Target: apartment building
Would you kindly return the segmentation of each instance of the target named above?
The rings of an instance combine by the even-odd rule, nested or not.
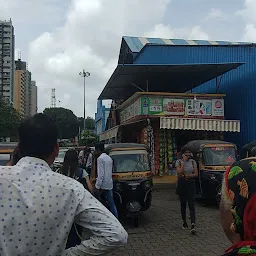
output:
[[[36,83],[35,81],[31,81],[31,99],[30,114],[32,116],[36,114],[37,112],[37,88]]]
[[[25,117],[25,71],[23,70],[15,70],[14,90],[14,108],[20,113],[22,117]]]
[[[28,117],[33,115],[37,113],[37,89],[36,82],[31,80],[31,73],[27,68],[27,63],[18,59],[15,63],[15,75],[14,96],[15,94],[14,101],[14,106],[17,111],[24,117]]]
[[[14,28],[11,20],[7,21],[0,21],[0,95],[8,101],[13,104],[14,98],[14,77],[15,65],[14,61],[15,55],[15,43]]]

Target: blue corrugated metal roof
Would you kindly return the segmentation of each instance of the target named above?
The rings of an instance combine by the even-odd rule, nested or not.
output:
[[[218,41],[197,40],[173,39],[154,38],[140,37],[136,37],[124,36],[123,38],[132,52],[136,53],[140,52],[143,47],[147,44],[171,45],[243,45],[250,44],[252,43],[244,42],[238,42]]]

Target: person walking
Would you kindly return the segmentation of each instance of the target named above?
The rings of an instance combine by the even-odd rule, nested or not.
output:
[[[188,148],[183,148],[181,152],[182,154],[182,158],[176,161],[176,169],[178,177],[177,194],[179,195],[181,211],[181,215],[183,222],[182,229],[188,229],[188,226],[186,218],[186,209],[188,204],[190,213],[191,225],[191,233],[194,234],[196,233],[195,224],[196,221],[195,206],[196,180],[198,176],[198,170],[196,162],[192,158],[192,154]]]
[[[221,201],[220,206],[221,223],[224,231],[227,237],[232,244],[232,246],[226,250],[223,256],[256,255],[256,213],[255,209],[256,201],[256,157],[254,156],[249,158],[240,160],[235,163],[227,170],[223,180]]]
[[[37,114],[22,122],[18,130],[19,136],[19,153],[21,158],[16,165],[0,167],[0,172],[1,176],[0,187],[1,194],[0,201],[0,228],[1,232],[0,243],[0,255],[52,256],[61,255],[98,255],[107,253],[127,243],[128,234],[116,218],[76,180],[57,173],[53,172],[50,167],[58,154],[58,142],[57,138],[58,130],[56,124],[47,116],[43,114]],[[91,232],[91,237],[87,240],[83,240],[80,245],[65,250],[67,239],[73,223],[76,223]]]
[[[95,147],[96,155],[98,155],[97,162],[97,176],[96,180],[95,187],[100,194],[105,198],[109,208],[113,215],[117,218],[118,218],[118,214],[116,206],[114,201],[113,194],[113,181],[112,177],[113,161],[110,156],[109,156],[105,153],[104,144],[97,144]]]

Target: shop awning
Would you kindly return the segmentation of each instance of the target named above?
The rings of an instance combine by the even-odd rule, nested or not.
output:
[[[104,141],[109,139],[114,138],[116,137],[118,132],[119,126],[116,126],[100,134],[99,137],[100,141]]]
[[[244,64],[245,63],[227,63],[205,64],[195,64],[173,65],[142,65],[132,64],[118,65],[106,85],[99,97],[99,99],[111,99],[115,100],[122,99],[127,99],[135,93],[140,91],[159,92],[163,92],[184,93],[198,86],[199,85],[211,80]]]
[[[225,120],[203,119],[183,118],[161,117],[160,120],[160,128],[163,129],[184,130],[210,131],[229,132],[240,132],[240,121],[236,120]]]

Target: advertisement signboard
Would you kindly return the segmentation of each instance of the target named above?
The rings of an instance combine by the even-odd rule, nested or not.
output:
[[[181,116],[185,114],[185,103],[184,99],[177,99],[165,98],[163,101],[163,110],[164,108],[163,114],[166,115],[176,115]]]
[[[196,100],[192,99],[188,99],[187,101],[186,99],[186,112],[188,116],[211,116],[212,114],[212,104],[211,100],[202,100],[200,99]]]
[[[196,99],[185,97],[160,97],[142,97],[138,99],[130,105],[125,108],[120,114],[121,122],[124,122],[132,118],[140,115],[161,116],[184,116],[197,118],[201,117],[208,118],[215,117],[217,118],[224,117],[224,99],[214,99],[202,98]]]
[[[224,117],[224,100],[222,99],[213,99],[212,102],[212,116]]]

